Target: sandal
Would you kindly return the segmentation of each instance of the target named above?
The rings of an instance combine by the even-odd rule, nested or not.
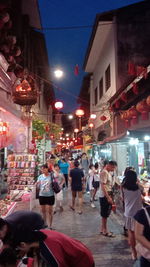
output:
[[[78,214],[81,215],[82,213],[82,211],[79,211]]]
[[[70,208],[71,209],[74,211],[75,211],[75,207],[74,209],[71,205]]]
[[[103,233],[101,234],[107,237],[114,238],[116,236],[111,232],[107,232],[109,233]]]

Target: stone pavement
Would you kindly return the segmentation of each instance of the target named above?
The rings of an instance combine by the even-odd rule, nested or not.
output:
[[[113,266],[118,267],[133,266],[133,261],[131,260],[130,251],[129,247],[127,243],[127,239],[123,235],[123,214],[118,210],[116,214],[112,213],[109,219],[109,229],[115,233],[116,237],[114,238],[105,237],[99,234],[100,215],[99,214],[99,203],[97,200],[95,203],[97,208],[91,208],[89,200],[89,195],[85,194],[84,197],[84,203],[83,214],[79,215],[76,210],[75,212],[70,209],[69,206],[71,202],[71,197],[70,190],[64,192],[64,211],[62,212],[58,211],[54,216],[53,222],[53,226],[56,230],[64,233],[81,241],[92,251],[95,261],[97,267]],[[36,200],[36,206],[34,210],[39,212],[39,207],[38,200]],[[23,209],[28,209],[27,204],[22,206]],[[18,208],[21,208],[20,203]]]

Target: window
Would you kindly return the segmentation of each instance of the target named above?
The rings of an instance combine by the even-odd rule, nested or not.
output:
[[[110,67],[110,63],[109,65],[105,72],[105,87],[106,91],[110,88],[111,84],[111,80]]]
[[[99,83],[99,99],[101,99],[103,95],[103,79],[102,77]]]
[[[95,105],[97,105],[97,101],[98,101],[97,97],[98,97],[97,87],[96,86],[94,93]]]

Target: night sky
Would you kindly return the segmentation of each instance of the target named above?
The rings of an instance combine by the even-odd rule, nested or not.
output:
[[[78,28],[76,29],[63,29],[44,30],[46,41],[49,59],[49,63],[51,68],[51,78],[56,85],[60,88],[62,88],[62,90],[55,89],[56,99],[62,100],[64,103],[64,107],[63,111],[68,112],[73,112],[77,107],[77,97],[80,91],[81,86],[83,78],[85,74],[82,68],[86,51],[92,28]],[[55,28],[60,27],[83,26],[93,25],[95,18],[96,14],[114,9],[134,3],[141,1],[136,0],[75,0],[77,1],[69,0],[39,0],[40,11],[41,13],[42,27],[45,28],[50,27]],[[60,67],[64,72],[64,76],[61,80],[57,80],[52,77],[52,72],[56,67]],[[79,75],[77,76],[74,75],[74,68],[77,63],[79,66]],[[68,91],[68,94],[62,91],[63,90]]]

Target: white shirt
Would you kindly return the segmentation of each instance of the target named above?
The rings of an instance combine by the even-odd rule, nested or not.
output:
[[[105,169],[100,173],[100,184],[99,197],[104,197],[105,195],[102,189],[101,182],[103,185],[104,183],[107,191],[112,191],[112,189],[113,183],[111,174]]]

